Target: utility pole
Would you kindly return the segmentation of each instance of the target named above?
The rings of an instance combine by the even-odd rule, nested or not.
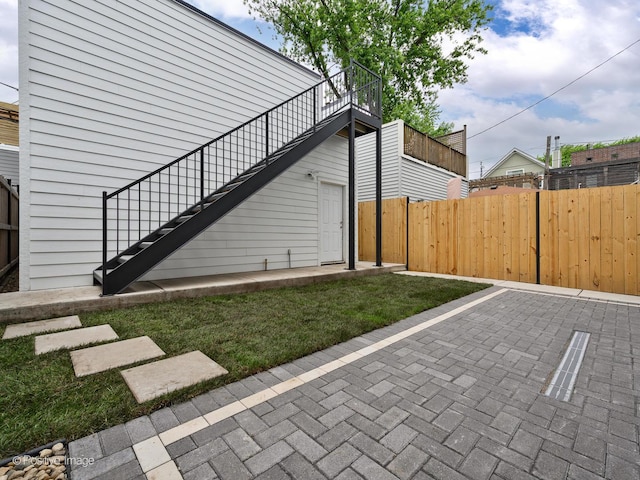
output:
[[[483,163],[481,160],[480,165],[480,178],[484,177],[483,176]]]
[[[547,136],[546,146],[545,161],[545,169],[544,186],[543,186],[545,190],[549,190],[549,177],[550,177],[549,173],[550,165],[549,167],[550,158],[551,140],[551,136]]]

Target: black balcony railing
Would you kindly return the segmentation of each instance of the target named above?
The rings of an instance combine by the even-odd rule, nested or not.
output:
[[[107,258],[117,257],[134,244],[178,217],[188,209],[203,203],[205,199],[257,164],[270,161],[270,157],[302,134],[311,131],[326,118],[348,108],[355,108],[379,119],[381,115],[381,84],[378,75],[353,61],[349,67],[327,78],[301,93],[198,148],[110,194],[103,192],[103,275],[107,270]]]

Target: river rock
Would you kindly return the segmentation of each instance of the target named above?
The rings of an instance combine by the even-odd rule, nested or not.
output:
[[[23,471],[25,472],[22,478],[25,480],[30,480],[34,479],[37,475],[38,474],[38,470],[31,468],[33,469]]]
[[[53,453],[52,449],[43,449],[43,450],[39,452],[39,456],[43,458],[45,458],[50,457]]]
[[[60,455],[64,453],[65,453],[65,451],[63,443],[60,442],[53,445],[52,449],[55,455]]]

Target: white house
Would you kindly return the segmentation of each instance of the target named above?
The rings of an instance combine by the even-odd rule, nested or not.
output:
[[[95,279],[102,280],[102,264],[114,279],[130,268],[127,279],[106,294],[122,290],[122,285],[138,278],[147,280],[316,265],[333,262],[353,261],[354,227],[348,206],[356,201],[350,197],[349,140],[334,133],[365,133],[381,123],[371,112],[376,100],[369,95],[369,105],[351,109],[344,99],[330,99],[326,85],[319,85],[303,96],[229,134],[224,134],[317,84],[320,76],[180,0],[137,0],[133,3],[110,0],[27,0],[20,2],[20,237],[20,290],[31,290],[92,285]],[[140,179],[179,158],[180,162],[136,183]],[[305,137],[298,134],[332,114]],[[239,180],[232,180],[248,168],[254,169]],[[270,181],[256,181],[265,171]],[[359,68],[358,75],[373,75]],[[269,162],[254,166],[269,155]],[[282,145],[289,149],[275,154]]]
[[[9,180],[13,186],[19,186],[19,147],[10,145],[0,144],[0,175]]]
[[[490,178],[513,175],[519,175],[527,173],[544,174],[545,168],[545,164],[531,155],[518,148],[513,148],[504,156],[482,175],[482,178]]]
[[[453,180],[459,180],[461,185],[461,197],[466,197],[468,193],[467,162],[465,154],[423,134],[405,124],[401,119],[382,125],[382,198],[409,197],[411,201],[428,200],[440,200],[448,198],[448,183]],[[357,182],[358,201],[375,200],[376,154],[376,139],[374,134],[359,137],[356,141],[356,153],[358,177]],[[449,162],[450,153],[455,162]],[[420,148],[416,148],[416,143],[420,143]],[[431,152],[433,158],[429,158]],[[448,166],[451,170],[443,167]]]

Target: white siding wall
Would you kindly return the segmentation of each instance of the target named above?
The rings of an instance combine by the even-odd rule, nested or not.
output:
[[[399,122],[392,122],[382,126],[382,198],[392,198],[400,196],[400,176],[401,131]],[[376,169],[375,165],[376,153],[376,135],[372,133],[358,138],[356,144],[357,201],[366,201],[375,200],[375,189]]]
[[[443,169],[406,156],[402,156],[400,166],[401,196],[409,196],[411,201],[426,200],[440,200],[447,199],[447,184],[450,179],[458,177],[456,174]],[[466,198],[465,187],[466,181],[463,178],[462,197]]]
[[[10,180],[14,186],[19,185],[19,149],[16,147],[0,145],[0,175]]]
[[[324,181],[344,185],[348,185],[347,141],[339,137],[332,137],[302,159],[292,167],[193,240],[190,244],[171,255],[143,278],[148,280],[233,272],[263,270],[265,258],[269,269],[288,268],[288,250],[291,250],[292,267],[312,266],[319,265],[319,182]],[[311,180],[306,174],[310,171],[318,172],[316,180]]]
[[[21,195],[21,290],[91,285],[91,272],[101,261],[101,192],[116,189],[314,84],[318,77],[173,0],[137,0],[131,3],[112,0],[27,0],[20,2],[21,188],[28,193]],[[185,259],[195,259],[195,253],[183,252],[179,263],[172,257],[151,275],[179,276],[194,271]],[[188,248],[206,256],[204,243],[199,239]],[[299,198],[295,206],[309,212],[313,201],[305,202],[301,208]],[[220,244],[214,243],[210,249],[218,259]],[[273,212],[273,220],[285,214],[286,208]],[[247,216],[246,207],[234,213],[235,217]],[[258,217],[269,224],[270,218],[266,212]],[[236,236],[248,228],[236,228]],[[258,220],[250,216],[245,225]],[[265,240],[264,246],[275,244]]]

